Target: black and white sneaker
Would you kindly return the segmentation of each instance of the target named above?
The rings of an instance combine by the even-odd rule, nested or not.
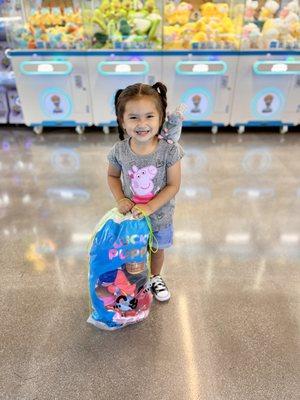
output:
[[[150,281],[151,287],[154,297],[159,301],[166,301],[170,299],[170,293],[165,283],[160,275],[155,275],[150,278]]]

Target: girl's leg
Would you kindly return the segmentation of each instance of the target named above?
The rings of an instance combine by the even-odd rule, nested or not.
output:
[[[150,282],[152,289],[153,294],[156,299],[160,301],[166,301],[170,299],[170,293],[164,281],[160,275],[162,269],[164,258],[164,250],[162,249],[160,250],[159,250],[155,253],[151,253],[151,272],[152,278],[151,276]]]
[[[151,252],[151,275],[159,275],[161,272],[164,260],[164,249],[160,249],[155,252],[156,253]]]

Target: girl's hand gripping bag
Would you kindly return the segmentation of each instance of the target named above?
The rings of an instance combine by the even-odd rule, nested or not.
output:
[[[134,323],[144,320],[149,314],[152,298],[149,282],[149,263],[148,244],[152,239],[151,225],[148,218],[134,219],[131,213],[125,215],[121,214],[114,208],[104,215],[97,227],[90,246],[89,271],[89,287],[92,312],[87,321],[97,327],[107,330],[115,330]]]

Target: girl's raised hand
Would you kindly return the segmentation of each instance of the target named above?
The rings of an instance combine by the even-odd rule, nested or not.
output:
[[[152,214],[152,210],[151,209],[148,205],[144,204],[138,204],[133,207],[131,211],[133,215],[133,217],[137,219],[142,218],[145,216],[148,216]]]
[[[131,200],[127,198],[122,198],[124,199],[120,199],[117,203],[118,211],[123,214],[125,215],[126,214],[134,207],[135,203],[131,201]]]

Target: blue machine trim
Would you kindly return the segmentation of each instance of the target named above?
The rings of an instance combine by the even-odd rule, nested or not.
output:
[[[183,121],[183,126],[190,127],[194,127],[192,126],[199,127],[208,127],[215,126],[222,127],[226,126],[222,123],[215,123],[211,121]],[[101,124],[101,123],[96,126],[102,127],[103,126],[113,127],[117,127],[117,125],[116,121],[109,121],[111,122]]]
[[[13,50],[9,51],[9,56],[13,57],[22,56],[29,56],[33,55],[42,56],[67,56],[65,57],[74,56],[97,56],[97,57],[114,55],[119,56],[131,56],[135,55],[140,56],[185,56],[189,55],[202,56],[239,56],[272,55],[300,56],[300,50],[281,50],[275,51],[271,50],[265,51],[258,50],[252,51],[227,51],[210,49],[212,50],[205,50],[163,51],[137,51],[133,50],[129,51],[112,50],[108,51],[96,51],[92,50],[80,51],[75,51],[71,50],[67,51],[59,51],[47,50],[43,51],[37,50]]]
[[[28,125],[31,127],[39,126],[50,127],[67,127],[86,126],[90,126],[89,124],[85,123],[80,123],[70,120],[68,121],[43,121],[40,123],[35,123]]]
[[[295,125],[292,123],[284,123],[281,121],[264,121],[266,120],[260,121],[255,120],[253,121],[249,121],[246,123],[238,123],[233,126],[236,127],[240,126],[253,127],[259,127],[268,126],[272,127],[276,126],[280,127],[284,125],[293,126]]]
[[[190,120],[188,121],[183,121],[183,127],[209,127],[214,126],[223,127],[226,126],[222,123],[215,123],[211,121],[194,121]]]
[[[43,51],[37,50],[30,50],[26,51],[18,50],[10,50],[8,53],[10,57],[25,56],[31,56],[35,55],[40,56],[47,56],[45,57],[52,56],[86,56],[88,52],[84,51],[71,51],[73,50],[65,51],[59,51],[47,50]]]

